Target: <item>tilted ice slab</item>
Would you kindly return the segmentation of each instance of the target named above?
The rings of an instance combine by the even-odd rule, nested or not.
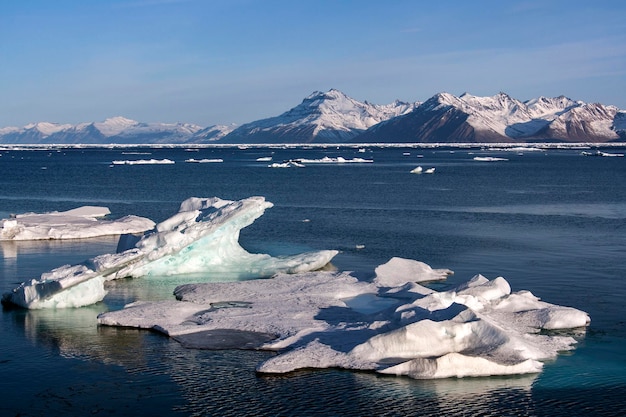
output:
[[[153,228],[155,224],[151,219],[131,215],[113,220],[101,219],[111,213],[107,207],[85,206],[63,212],[35,213],[19,214],[8,219],[0,219],[0,240],[33,240],[56,239],[73,239],[86,238],[109,235],[116,235],[142,233]]]
[[[438,292],[423,286],[419,282],[445,278],[452,271],[432,269],[423,262],[395,258],[377,268],[373,282],[364,282],[346,272],[312,272],[293,275],[278,275],[272,279],[229,283],[186,284],[176,288],[175,295],[179,301],[139,302],[128,305],[122,310],[100,314],[98,320],[102,325],[125,326],[158,330],[186,345],[201,348],[224,347],[223,339],[231,338],[231,348],[253,347],[277,351],[277,355],[257,366],[259,373],[284,373],[307,368],[337,368],[366,370],[421,379],[430,378],[523,374],[541,372],[543,360],[554,358],[560,351],[572,349],[576,342],[572,337],[538,333],[542,330],[585,327],[591,319],[584,312],[543,302],[527,291],[512,292],[508,282],[501,276],[491,281],[480,275],[451,291]],[[258,337],[255,344],[249,342],[255,333]]]
[[[3,302],[33,309],[46,308],[80,307],[101,301],[106,294],[104,286],[105,281],[126,277],[148,277],[152,275],[173,275],[193,273],[210,273],[223,272],[240,274],[247,277],[266,277],[280,272],[297,273],[319,269],[328,263],[338,252],[333,250],[312,252],[282,257],[274,257],[264,254],[252,254],[244,250],[238,243],[240,230],[252,223],[273,205],[261,197],[252,197],[238,201],[229,201],[215,198],[191,198],[183,201],[178,213],[157,225],[155,230],[146,234],[137,241],[121,238],[118,247],[118,253],[101,255],[78,265],[66,265],[43,274],[40,278],[25,282],[11,292],[3,295]]]

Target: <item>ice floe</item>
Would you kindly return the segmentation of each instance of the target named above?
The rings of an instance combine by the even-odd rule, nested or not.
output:
[[[324,156],[323,158],[315,159],[298,158],[296,161],[305,164],[332,164],[355,163],[371,163],[374,161],[370,159],[358,158],[347,159],[341,156],[337,157],[332,157]]]
[[[141,233],[152,229],[156,224],[149,219],[132,215],[122,217],[118,219],[108,220],[103,218],[111,213],[107,207],[89,206],[84,206],[63,212],[33,213],[19,214],[6,219],[0,219],[0,240],[30,240],[90,238],[99,236]]]
[[[611,153],[600,151],[592,152],[584,151],[580,153],[582,154],[580,155],[587,156],[591,156],[610,157],[624,157],[624,153]]]
[[[410,173],[415,174],[421,174],[423,173],[428,174],[432,174],[435,172],[435,168],[433,167],[429,168],[424,170],[421,166],[417,166],[417,167],[411,170]]]
[[[301,168],[306,166],[302,163],[295,160],[291,160],[278,163],[280,162],[275,162],[271,164],[268,165],[268,167],[273,168],[293,168],[291,167],[300,168]]]
[[[166,158],[164,159],[151,159],[129,160],[113,160],[112,163],[114,165],[140,165],[163,164],[175,164],[175,161]]]
[[[507,158],[495,157],[486,156],[482,157],[481,156],[477,156],[473,158],[473,160],[483,162],[491,162],[504,161],[508,161],[508,159]]]
[[[2,302],[33,309],[48,308],[80,307],[100,301],[106,294],[103,282],[114,279],[128,277],[148,277],[152,275],[174,275],[194,273],[221,273],[238,274],[243,278],[267,277],[279,272],[296,273],[318,269],[327,264],[338,252],[333,250],[311,252],[281,257],[274,257],[264,254],[253,254],[244,250],[238,243],[240,230],[253,222],[273,205],[261,197],[252,197],[237,201],[224,200],[215,198],[190,198],[182,202],[178,213],[156,225],[156,229],[137,239],[123,235],[118,246],[118,253],[101,255],[77,265],[65,265],[43,274],[40,278],[27,281],[3,296]]]
[[[203,159],[197,159],[191,158],[184,161],[187,163],[220,163],[224,162],[224,160],[220,158],[216,158],[208,159],[207,158]]]
[[[185,284],[174,290],[177,301],[143,302],[132,303],[121,310],[101,314],[97,320],[103,325],[154,329],[195,348],[255,348],[276,351],[276,355],[258,365],[257,372],[272,374],[311,368],[337,368],[372,371],[421,379],[537,373],[544,367],[541,361],[554,358],[561,351],[573,349],[576,342],[572,337],[541,332],[550,329],[566,329],[586,326],[590,319],[584,312],[543,302],[526,290],[512,293],[509,283],[501,277],[491,280],[479,275],[453,290],[438,292],[423,286],[421,282],[441,279],[452,272],[445,269],[433,269],[421,262],[393,257],[388,263],[377,267],[374,280],[361,280],[346,272],[319,271],[292,275],[279,274],[272,279],[224,283]],[[241,333],[247,336],[242,344]]]
[[[122,236],[117,253],[101,255],[76,265],[65,265],[24,283],[2,297],[2,302],[32,309],[78,307],[98,302],[106,296],[106,281],[126,277],[145,277],[147,284],[152,276],[192,274],[200,272],[239,273],[245,278],[262,277],[269,278],[228,282],[187,283],[189,275],[174,290],[175,299],[162,301],[137,301],[117,310],[100,314],[97,322],[102,325],[132,327],[158,330],[188,347],[210,349],[238,348],[271,350],[277,354],[257,365],[257,373],[276,374],[311,368],[338,368],[371,371],[420,379],[538,373],[543,369],[543,361],[555,358],[559,352],[573,349],[577,340],[559,330],[586,327],[590,321],[588,314],[575,308],[555,305],[541,300],[528,290],[514,291],[502,276],[491,279],[478,275],[452,289],[438,291],[423,283],[442,280],[453,272],[447,269],[436,269],[416,260],[393,258],[375,269],[371,278],[345,271],[320,271],[338,252],[333,250],[319,251],[283,257],[248,253],[238,243],[240,230],[252,223],[273,205],[260,196],[234,201],[213,198],[188,198],[183,201],[178,212],[141,237]],[[100,210],[85,210],[77,213],[104,213]]]

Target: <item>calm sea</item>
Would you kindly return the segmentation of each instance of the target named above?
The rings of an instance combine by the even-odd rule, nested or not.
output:
[[[587,330],[572,332],[579,342],[577,348],[546,364],[542,374],[517,377],[473,378],[422,381],[340,370],[309,370],[283,376],[256,376],[254,365],[273,354],[254,351],[210,351],[186,349],[166,337],[150,331],[97,327],[95,315],[132,301],[170,298],[175,281],[150,282],[141,279],[114,281],[104,302],[82,309],[38,311],[4,309],[0,317],[0,416],[82,416],[86,415],[219,416],[347,416],[619,416],[626,407],[626,158],[583,156],[580,150],[513,151],[447,148],[270,148],[155,148],[73,149],[60,147],[47,149],[4,149],[0,151],[0,218],[16,213],[64,210],[83,205],[109,206],[113,218],[133,214],[161,221],[176,212],[181,201],[190,196],[237,199],[260,194],[276,205],[241,234],[242,246],[253,252],[285,254],[317,249],[340,249],[333,263],[339,269],[372,275],[374,267],[396,256],[420,260],[436,268],[451,268],[456,274],[437,286],[439,290],[468,280],[478,272],[491,279],[503,275],[515,290],[527,289],[548,302],[575,307],[589,312],[593,321]],[[62,242],[0,242],[0,292],[10,291],[17,284],[63,264],[77,263],[96,255],[115,251],[116,237]],[[271,156],[274,163],[294,158],[320,159],[324,156],[373,159],[373,163],[309,164],[304,168],[272,169],[257,159]],[[169,165],[111,165],[113,160],[167,159],[177,162]],[[433,175],[408,173],[417,166],[437,168]],[[223,159],[222,163],[184,163],[190,159]],[[500,157],[507,161],[482,162],[472,159],[478,156]],[[607,152],[624,153],[625,149],[612,149]]]

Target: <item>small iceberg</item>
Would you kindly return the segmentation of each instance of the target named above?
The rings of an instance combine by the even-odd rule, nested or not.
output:
[[[268,165],[268,167],[273,168],[291,168],[293,167],[298,168],[302,168],[306,166],[298,160],[288,160],[290,161],[285,161],[281,163],[276,162]]]
[[[595,152],[595,153],[584,151],[580,153],[582,154],[580,155],[586,156],[590,156],[609,157],[624,157],[624,154],[618,153],[611,153],[600,151]]]
[[[332,157],[324,156],[323,158],[317,159],[308,159],[300,158],[295,160],[300,163],[309,164],[334,164],[355,163],[373,163],[372,159],[357,158],[347,159],[343,157],[339,156],[334,158]]]
[[[118,235],[142,233],[153,228],[155,224],[151,219],[131,215],[113,220],[107,220],[103,218],[111,213],[107,207],[89,206],[84,206],[63,212],[31,213],[19,214],[7,219],[0,219],[0,240],[36,240],[59,239],[77,239],[111,235]]]
[[[312,252],[282,257],[274,257],[264,254],[252,254],[243,249],[238,242],[240,230],[251,224],[273,205],[261,197],[252,197],[237,201],[231,201],[214,198],[191,198],[182,202],[178,213],[156,225],[156,229],[137,239],[121,237],[118,246],[118,253],[101,255],[77,265],[65,265],[43,274],[40,278],[27,281],[3,296],[2,302],[32,309],[78,307],[89,305],[102,300],[106,294],[104,282],[125,277],[148,277],[152,275],[176,275],[196,273],[236,273],[244,277],[268,277],[278,273],[297,273],[319,269],[326,265],[338,252],[334,250]]]
[[[482,157],[478,156],[473,158],[474,161],[487,162],[507,161],[509,160],[507,158],[495,157],[488,157],[490,156]]]
[[[184,161],[187,163],[220,163],[224,162],[224,160],[220,158],[208,159],[197,159],[191,158]]]
[[[168,159],[150,159],[148,160],[142,159],[138,160],[113,160],[111,165],[141,165],[164,164],[175,164],[175,161]]]
[[[428,174],[432,174],[435,172],[435,168],[433,167],[429,168],[424,170],[421,166],[417,166],[417,167],[411,170],[410,173],[415,174],[421,174],[423,173]]]

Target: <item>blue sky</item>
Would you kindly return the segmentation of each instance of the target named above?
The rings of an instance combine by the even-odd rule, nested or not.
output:
[[[277,115],[290,108],[314,91],[335,88],[358,100],[385,105],[395,99],[422,102],[438,92],[490,96],[502,91],[521,100],[544,96],[565,95],[573,99],[611,104],[626,110],[626,3],[622,0],[435,1],[305,0],[53,0],[0,1],[0,126],[19,126],[38,121],[69,123],[97,121],[120,115],[144,122],[188,122],[203,125],[242,123]]]

